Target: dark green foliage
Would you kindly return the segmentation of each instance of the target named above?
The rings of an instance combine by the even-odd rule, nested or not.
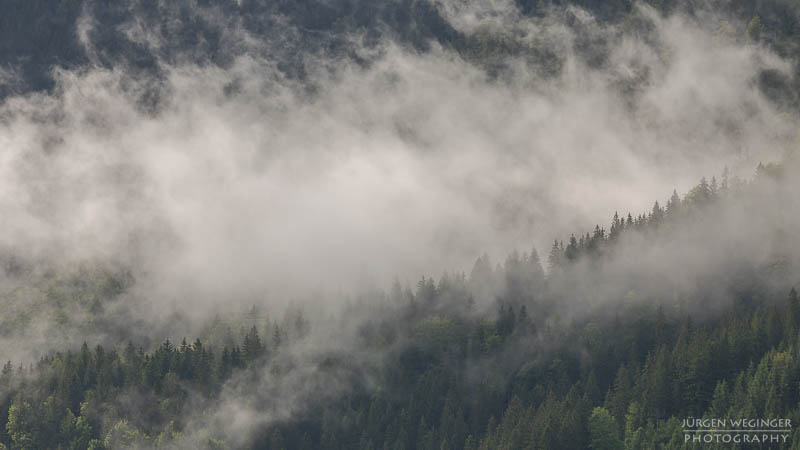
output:
[[[68,0],[5,0],[0,20],[0,65],[5,80],[0,85],[0,98],[33,90],[52,90],[56,85],[55,69],[79,70],[88,66],[120,69],[145,82],[138,102],[144,111],[156,110],[168,93],[163,83],[169,65],[191,63],[229,68],[238,56],[257,56],[275,62],[282,76],[302,82],[309,81],[308,55],[348,59],[359,65],[370,64],[357,46],[365,44],[368,48],[385,39],[422,53],[438,46],[449,49],[499,79],[517,62],[523,61],[529,69],[545,78],[559,75],[567,59],[563,42],[550,42],[512,31],[499,33],[482,27],[467,31],[454,28],[437,2],[428,0],[311,0],[277,1],[244,0],[108,1]],[[533,20],[561,21],[572,30],[574,40],[569,51],[592,68],[605,68],[621,33],[628,33],[660,50],[647,17],[639,12],[633,0],[517,0],[522,11]],[[791,61],[800,54],[800,10],[795,2],[784,0],[713,0],[703,5],[715,13],[723,12],[735,38],[766,45]],[[777,105],[796,109],[798,77],[767,70],[759,76],[759,86]],[[663,15],[681,14],[693,20],[705,16],[696,12],[697,4],[694,0],[644,0]],[[648,73],[640,73],[614,82],[623,94],[635,94],[648,80]],[[599,27],[587,26],[574,13],[573,7],[583,8],[595,17]],[[225,88],[225,94],[235,95],[238,89],[235,81]],[[702,23],[705,28],[719,28],[717,23]],[[261,42],[255,46],[247,43],[251,38]],[[313,83],[308,83],[308,92],[314,92]]]
[[[745,293],[714,314],[707,314],[703,295],[674,290],[671,303],[637,292],[635,279],[620,289],[625,298],[601,306],[585,305],[586,313],[563,321],[558,317],[569,312],[560,289],[576,284],[578,276],[592,279],[628,239],[650,242],[676,235],[727,202],[741,200],[747,189],[757,190],[787,173],[780,165],[760,165],[753,183],[734,182],[724,175],[722,185],[704,179],[682,199],[675,192],[663,208],[656,202],[650,212],[638,216],[613,214],[609,233],[597,225],[593,232],[570,237],[566,247],[555,240],[549,255],[549,273],[545,276],[537,252],[513,253],[495,269],[484,254],[469,274],[446,274],[438,280],[424,276],[413,291],[397,283],[376,308],[345,310],[343,315],[358,349],[353,356],[339,350],[320,350],[309,357],[303,345],[315,325],[298,309],[289,309],[282,323],[272,321],[255,306],[239,318],[214,318],[207,329],[217,346],[184,339],[177,346],[168,340],[146,351],[130,343],[48,354],[28,369],[5,364],[0,372],[0,416],[5,422],[0,442],[8,448],[210,448],[284,448],[567,449],[682,448],[681,420],[688,417],[735,417],[800,418],[800,302],[795,288],[777,295],[750,287],[760,285],[757,274],[736,279]],[[259,423],[246,437],[207,421],[231,395],[262,413],[276,410],[272,398],[301,405],[283,418]],[[109,280],[109,297],[124,289]],[[299,385],[269,383],[298,379]],[[480,309],[475,306],[476,296],[485,299]]]
[[[247,348],[246,361],[230,357],[231,352],[227,347],[222,350],[222,358],[218,363],[213,351],[205,348],[199,340],[189,346],[185,340],[177,347],[167,340],[153,352],[146,353],[129,343],[121,353],[98,346],[91,352],[85,344],[79,352],[57,353],[41,359],[34,368],[14,373],[8,364],[2,374],[3,392],[14,399],[3,409],[7,415],[6,434],[2,438],[10,448],[53,448],[86,449],[95,438],[108,448],[174,439],[184,422],[189,391],[196,393],[210,405],[217,394],[222,382],[234,372],[249,366],[257,367],[264,353],[256,331],[250,330],[243,345]],[[123,404],[131,397],[140,399],[136,411],[129,411]],[[240,354],[237,346],[232,353]]]
[[[796,417],[799,412],[800,354],[797,349],[797,295],[793,290],[786,301],[771,302],[771,306],[736,312],[697,326],[659,308],[573,326],[542,348],[539,340],[519,331],[524,316],[529,328],[536,322],[523,310],[500,304],[496,316],[470,318],[458,312],[425,316],[408,324],[398,324],[410,340],[388,356],[379,392],[357,385],[291,421],[269,425],[253,439],[256,446],[298,448],[473,448],[614,449],[637,442],[671,447],[677,424],[683,417],[722,416]],[[167,341],[148,354],[129,344],[120,352],[99,347],[47,356],[30,369],[16,371],[7,365],[1,380],[10,398],[3,408],[7,424],[1,441],[10,448],[88,448],[90,440],[107,448],[176,442],[195,430],[186,429],[190,396],[194,405],[213,411],[223,383],[236,373],[251,373],[253,389],[272,363],[256,329],[250,329],[241,345],[215,352],[198,342],[176,346]],[[490,361],[491,368],[479,380],[467,375],[468,367]],[[326,359],[319,368],[334,371],[345,360]],[[133,410],[120,403],[132,395],[140,399]],[[589,362],[579,363],[573,349],[580,345]],[[208,441],[210,449],[231,437],[219,435]],[[444,292],[436,290],[430,308]]]
[[[623,449],[623,444],[618,435],[618,425],[608,411],[601,407],[595,407],[589,419],[590,448],[594,450],[619,450]]]

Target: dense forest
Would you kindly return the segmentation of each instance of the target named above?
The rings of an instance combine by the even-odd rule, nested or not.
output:
[[[800,448],[800,347],[800,224],[798,118],[800,110],[800,5],[794,0],[518,0],[483,2],[440,0],[3,0],[0,26],[0,449],[585,449]],[[425,259],[445,250],[463,256],[478,235],[499,245],[464,268],[421,269],[389,283],[350,282],[374,268]],[[723,418],[789,420],[780,433],[733,433],[758,441],[698,441],[697,424]],[[628,212],[638,187],[659,190],[670,176],[669,192],[645,211]],[[607,222],[584,230],[612,200]],[[556,230],[543,248],[540,234]],[[716,173],[696,181],[707,166]]]
[[[510,254],[503,264],[493,268],[486,255],[478,259],[470,274],[448,273],[437,280],[424,276],[413,289],[397,283],[391,290],[351,302],[335,326],[354,328],[357,352],[317,350],[310,357],[303,345],[320,325],[306,318],[301,309],[290,309],[282,321],[272,320],[262,306],[208,322],[203,338],[177,343],[167,340],[148,352],[134,345],[101,345],[48,354],[29,366],[6,363],[1,372],[3,429],[0,438],[6,448],[271,448],[458,449],[695,448],[684,440],[682,421],[687,418],[750,417],[800,419],[800,352],[800,300],[794,287],[780,294],[763,287],[765,273],[753,273],[744,289],[713,314],[704,311],[703,299],[675,292],[673,299],[643,297],[630,289],[622,302],[587,307],[591,313],[564,318],[565,280],[583,275],[582,263],[601,264],[631,237],[640,236],[651,242],[685,230],[725,205],[741,203],[764,188],[772,196],[790,175],[787,165],[760,165],[753,180],[705,178],[682,198],[674,192],[663,209],[657,201],[647,214],[621,216],[615,213],[608,231],[598,226],[593,232],[555,242],[543,265],[536,251]],[[216,409],[231,392],[244,397],[248,406],[274,417],[238,436],[219,432]],[[290,389],[298,378],[305,387],[288,411],[276,390]],[[490,285],[498,294],[491,308],[479,308],[474,300]],[[799,434],[794,432],[786,442],[754,445],[758,448],[795,448]],[[381,356],[364,359],[363,352]]]
[[[142,101],[151,108],[165,95],[164,72],[170,64],[191,62],[228,68],[239,55],[256,55],[277,61],[281,75],[313,84],[308,79],[308,54],[341,57],[366,65],[372,60],[357,48],[374,46],[386,38],[423,53],[436,44],[450,49],[498,77],[509,67],[509,57],[522,59],[533,72],[552,76],[560,73],[565,62],[565,43],[557,36],[528,36],[525,30],[495,30],[485,27],[459,31],[445,17],[438,1],[347,1],[184,0],[173,2],[142,0],[119,2],[82,0],[47,1],[43,0],[5,0],[0,25],[1,96],[55,88],[54,68],[72,70],[85,67],[124,68],[125,73],[153,80]],[[564,22],[578,37],[571,49],[592,67],[606,66],[612,49],[623,36],[636,36],[654,42],[653,27],[639,6],[647,5],[666,15],[683,14],[727,40],[760,43],[795,61],[800,53],[800,10],[792,0],[648,0],[644,2],[625,0],[516,0],[513,4],[532,20]],[[764,71],[758,81],[763,91],[774,101],[797,108],[798,66],[796,62],[791,75],[772,70]],[[581,8],[596,17],[599,23],[584,21],[573,7]],[[636,74],[627,84],[641,83],[647,74]],[[708,20],[709,10],[716,16]]]

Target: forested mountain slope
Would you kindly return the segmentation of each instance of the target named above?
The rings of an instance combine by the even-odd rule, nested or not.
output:
[[[683,419],[732,417],[800,419],[800,192],[798,151],[800,120],[800,7],[794,0],[59,0],[2,0],[0,12],[0,361],[0,448],[15,449],[352,449],[650,449],[697,448],[685,440]],[[800,433],[792,430],[782,443],[738,445],[733,448],[799,448]],[[606,215],[611,222],[584,229]]]
[[[448,15],[469,4],[446,1],[353,1],[183,0],[175,2],[148,0],[113,2],[90,0],[66,0],[55,3],[43,0],[4,0],[0,29],[3,38],[0,47],[0,96],[55,88],[54,70],[92,67],[115,68],[134,76],[152,80],[151,90],[143,101],[150,106],[166,93],[161,82],[169,65],[188,63],[230,67],[238,56],[259,56],[275,61],[284,77],[307,81],[308,57],[343,57],[365,65],[374,57],[362,51],[387,39],[425,53],[435,44],[455,51],[464,58],[497,73],[507,69],[509,56],[523,58],[532,70],[551,75],[560,73],[567,52],[574,51],[592,66],[606,65],[612,49],[624,35],[654,39],[651,26],[637,8],[645,4],[666,15],[686,15],[725,39],[760,43],[793,60],[800,54],[800,9],[791,0],[715,0],[707,3],[694,0],[649,0],[642,3],[625,0],[518,0],[502,7],[519,9],[527,20],[542,24],[565,23],[578,38],[570,44],[561,37],[530,36],[524,27],[499,29],[484,26],[456,28]],[[781,72],[765,71],[759,81],[763,89],[773,100],[797,108],[797,65],[789,78]],[[587,22],[581,11],[591,13],[594,20]]]
[[[710,223],[715,234],[727,235],[722,219],[751,211],[771,222],[770,211],[795,207],[780,203],[792,181],[793,164],[759,166],[753,181],[704,179],[683,197],[673,194],[663,209],[658,202],[647,214],[615,216],[607,232],[604,228],[552,245],[545,272],[536,251],[512,255],[494,269],[486,256],[479,258],[470,274],[449,273],[436,280],[424,276],[413,290],[398,284],[385,293],[366,294],[338,316],[314,322],[297,309],[289,310],[282,321],[273,320],[260,304],[239,315],[215,318],[193,343],[168,341],[149,352],[133,346],[100,345],[52,354],[27,367],[8,362],[2,372],[2,412],[6,425],[0,437],[8,448],[543,448],[685,448],[682,420],[688,417],[752,417],[800,419],[800,366],[797,345],[800,328],[800,301],[793,286],[798,280],[794,237],[783,236],[775,249],[725,265],[691,266],[695,283],[655,283],[653,255],[668,265],[671,257],[691,258],[691,253],[674,254],[665,250],[702,237],[701,252],[720,252],[719,244],[700,231]],[[341,339],[341,347],[318,344],[319,335]],[[744,234],[758,240],[777,230],[748,231]],[[749,249],[750,241],[725,237],[724,242]],[[788,443],[763,448],[789,448],[798,443],[796,431]],[[631,251],[640,254],[633,267],[624,261]],[[604,276],[613,278],[614,288],[602,286]],[[247,424],[237,423],[237,414],[248,413]],[[737,266],[735,276],[725,272]]]

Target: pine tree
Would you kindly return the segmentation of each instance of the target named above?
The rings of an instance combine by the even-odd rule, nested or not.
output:
[[[276,322],[273,327],[273,331],[272,342],[273,348],[278,349],[282,345],[283,341],[283,333],[279,325]]]
[[[567,261],[572,262],[576,261],[579,255],[579,250],[580,246],[576,238],[573,233],[570,238],[567,246],[565,250],[564,255]],[[583,236],[580,238],[583,240]]]
[[[252,361],[256,360],[262,356],[264,349],[257,331],[256,327],[252,326],[250,330],[244,338],[243,344],[242,346],[243,356],[246,361]]]
[[[532,247],[525,262],[532,283],[531,290],[536,289],[540,287],[541,282],[544,278],[544,273],[538,252],[535,247]]]
[[[594,450],[621,450],[625,447],[618,435],[618,426],[613,418],[608,411],[601,407],[595,407],[589,419],[590,448]]]
[[[624,223],[620,219],[618,214],[616,210],[612,219],[612,223],[609,232],[609,240],[614,241],[618,238],[620,233],[624,230]]]
[[[652,209],[649,222],[656,226],[663,221],[664,213],[663,209],[662,209],[659,204],[656,200]]]
[[[757,15],[752,18],[747,27],[747,35],[749,39],[756,42],[760,40],[762,28],[760,17]]]
[[[561,265],[561,261],[562,251],[559,247],[558,241],[556,240],[551,248],[550,252],[548,256],[548,273],[553,274]]]
[[[666,214],[671,220],[675,220],[680,215],[681,201],[678,195],[676,190],[673,190],[673,193],[667,203]]]

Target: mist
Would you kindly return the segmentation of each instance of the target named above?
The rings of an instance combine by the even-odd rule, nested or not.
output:
[[[513,61],[499,80],[441,47],[422,54],[386,41],[366,68],[348,61],[311,58],[306,68],[316,92],[309,94],[276,71],[273,60],[242,56],[228,69],[194,65],[165,65],[158,111],[142,110],[139,97],[149,82],[128,77],[121,68],[57,72],[55,93],[8,98],[2,106],[4,241],[19,254],[119,260],[148,274],[143,278],[160,302],[189,297],[194,306],[212,304],[224,297],[279,296],[302,289],[350,289],[364,283],[385,286],[394,276],[406,280],[448,269],[465,269],[483,251],[501,257],[512,249],[536,245],[541,251],[564,230],[582,230],[607,221],[614,210],[643,211],[674,188],[687,189],[702,176],[720,173],[725,164],[747,176],[758,161],[775,160],[795,141],[796,120],[767,101],[754,81],[762,69],[789,72],[789,64],[759,46],[730,44],[678,17],[664,19],[643,6],[640,14],[655,26],[655,47],[621,36],[610,50],[607,66],[594,69],[567,47],[561,75],[550,79],[538,77],[521,62]],[[636,72],[647,74],[635,94],[627,96],[616,87]],[[552,33],[557,24],[533,22],[531,32]],[[510,6],[499,4],[501,18]]]
[[[34,310],[47,299],[76,297],[93,306],[77,279],[88,272],[101,274],[102,291],[117,302],[93,309],[104,319],[76,326],[88,316],[81,306],[33,315],[25,328],[4,333],[0,360],[30,361],[53,349],[74,348],[85,342],[137,340],[138,346],[209,332],[210,325],[259,304],[275,316],[298,303],[323,324],[274,356],[278,367],[255,383],[245,373],[228,380],[212,413],[187,416],[187,423],[237,436],[236,445],[246,446],[252,429],[287,420],[361,383],[376,391],[382,368],[390,356],[363,347],[359,319],[390,321],[395,310],[385,305],[393,281],[404,287],[444,272],[468,273],[480,254],[501,263],[511,251],[537,249],[543,263],[552,244],[608,224],[613,214],[646,213],[676,190],[683,198],[699,181],[729,170],[731,178],[750,180],[759,162],[791,161],[798,142],[798,115],[763,80],[794,80],[795,63],[764,44],[745,39],[744,23],[704,11],[665,15],[642,3],[624,20],[608,23],[577,7],[549,7],[539,14],[527,14],[512,1],[445,1],[428,4],[473,50],[433,40],[405,42],[390,33],[354,27],[336,35],[319,32],[316,39],[278,14],[268,16],[273,31],[259,35],[223,10],[188,3],[188,17],[214,24],[221,37],[217,47],[199,43],[192,52],[174,54],[169,30],[153,25],[153,18],[134,15],[114,27],[155,64],[147,71],[117,61],[97,43],[100,24],[85,7],[74,30],[87,63],[51,67],[52,88],[31,92],[16,88],[21,72],[0,67],[0,80],[10,91],[0,105],[0,255],[7,269],[0,279],[0,294],[6,303]],[[738,292],[731,279],[785,261],[769,290],[782,293],[797,282],[799,205],[792,195],[796,181],[778,187],[757,179],[747,203],[718,205],[713,219],[698,218],[652,242],[640,235],[624,236],[607,262],[580,261],[566,274],[550,271],[546,296],[561,299],[548,326],[567,327],[607,308],[609,316],[633,300],[654,299],[684,315],[687,297],[702,297],[707,316],[722,310]],[[500,282],[478,288],[470,280],[477,307],[468,314],[491,312],[506,293]],[[525,341],[525,345],[548,350],[544,331]]]

